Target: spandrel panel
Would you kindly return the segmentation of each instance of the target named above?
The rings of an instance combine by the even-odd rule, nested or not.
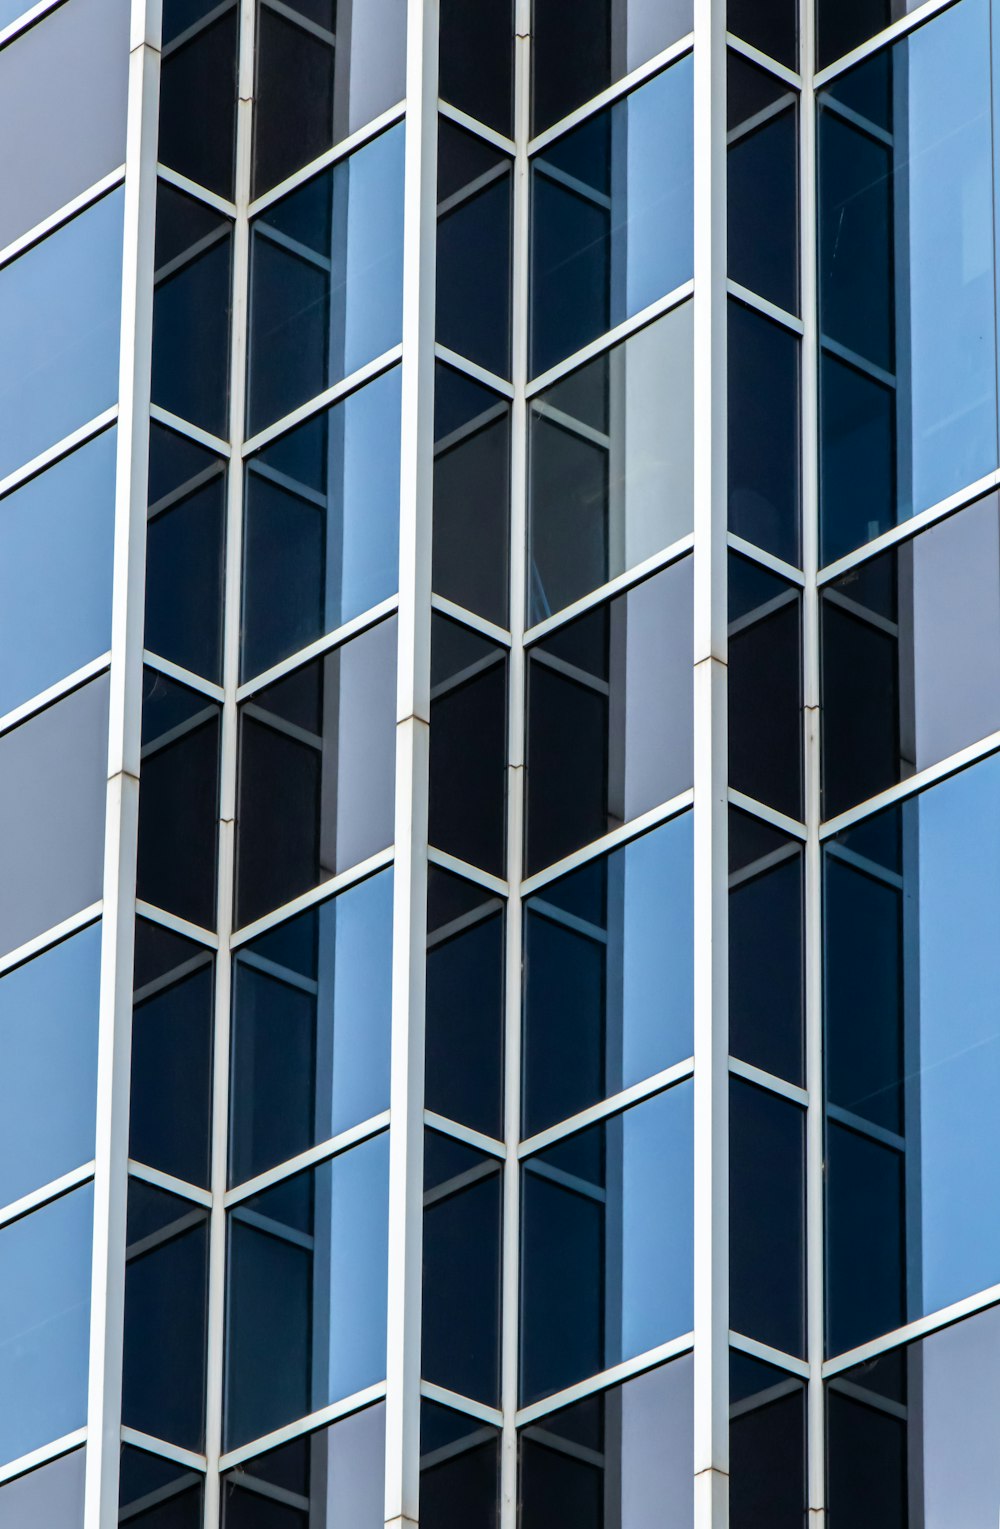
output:
[[[244,680],[258,674],[394,594],[398,585],[399,455],[401,388],[399,368],[394,368],[248,458],[245,495],[242,672]]]
[[[430,736],[429,841],[433,846],[499,876],[504,874],[506,847],[507,649],[436,613],[432,617]]]
[[[802,660],[801,655],[802,589],[750,560],[731,553],[729,560],[729,779],[732,787],[794,818],[802,819]]]
[[[525,903],[524,1000],[522,1126],[527,1137],[687,1058],[692,1052],[693,968],[693,851],[691,814],[684,814],[623,848],[549,884]]]
[[[688,302],[531,399],[529,418],[529,624],[544,619],[659,552],[691,531],[693,507],[693,307]]]
[[[93,1243],[93,1187],[88,1183],[0,1229],[0,1459],[4,1464],[84,1426],[87,1420],[91,1271]]]
[[[759,69],[731,48],[727,57],[727,217],[729,278],[794,315],[798,309],[798,93],[766,70]]]
[[[405,88],[406,0],[298,0],[293,4],[271,4],[263,0],[257,11],[256,57],[257,61],[253,162],[253,195],[258,197],[402,100]]]
[[[464,0],[443,0],[440,13],[439,91],[442,99],[510,138],[513,133],[514,32],[515,24],[513,0],[490,0],[471,7]]]
[[[804,1358],[805,1340],[805,1112],[798,1104],[734,1077],[730,1085],[730,1329],[782,1351]]]
[[[254,694],[241,708],[237,840],[236,898],[238,924],[244,925],[325,880],[357,864],[391,844],[394,830],[396,620],[392,617]]]
[[[434,592],[506,629],[508,622],[510,470],[510,404],[505,398],[454,369],[439,363],[435,369],[434,417],[433,552],[432,585]]]
[[[510,375],[511,234],[513,179],[513,160],[441,116],[438,134],[438,211],[436,257],[436,341],[502,378]]]
[[[828,1346],[837,1353],[1000,1282],[1000,1238],[995,1217],[983,1212],[996,1193],[1000,1138],[994,1099],[1000,1086],[1000,1036],[996,999],[1000,973],[996,937],[1000,851],[1000,758],[995,755],[829,842],[827,850],[825,931],[828,1172]]]
[[[383,1133],[309,1172],[292,1177],[234,1207],[229,1213],[228,1305],[225,1428],[226,1448],[238,1446],[385,1378],[388,1241],[388,1135]]]
[[[794,333],[744,304],[731,299],[728,305],[728,529],[734,534],[797,567],[801,562],[800,531],[800,341]]]
[[[692,560],[682,559],[630,590],[563,627],[528,650],[527,874],[534,872],[689,788],[692,780]],[[654,670],[646,660],[651,651],[659,657]]]
[[[531,374],[539,374],[692,277],[693,170],[692,63],[688,56],[542,150],[532,161]]]
[[[523,1406],[689,1331],[692,1323],[693,1234],[692,1083],[684,1082],[597,1125],[588,1128],[525,1160],[522,1165],[521,1399]]]
[[[733,1529],[801,1529],[807,1518],[807,1489],[806,1384],[800,1379],[733,1348],[730,1353],[730,1521]]]
[[[232,1183],[243,1181],[389,1108],[393,875],[391,869],[370,878],[238,949],[235,961],[231,1088],[230,1174]]]
[[[729,810],[729,1048],[732,1056],[795,1084],[804,1085],[804,852],[802,842],[787,837],[750,814]]]
[[[232,221],[161,180],[157,192],[151,393],[153,403],[222,439],[228,438],[232,241]]]
[[[798,70],[798,7],[795,0],[727,0],[727,25],[730,32],[791,69]],[[845,9],[845,0],[839,0],[840,7]],[[848,6],[853,0],[846,0]],[[861,0],[862,4],[871,0]],[[876,4],[885,0],[875,0]]]
[[[0,270],[0,352],[5,362],[0,384],[0,478],[28,462],[115,403],[118,389],[123,211],[123,191],[119,188],[92,205]]]
[[[97,1084],[98,1021],[102,925],[97,922],[0,977],[0,1054],[5,1059],[0,1076],[0,1204],[7,1205],[89,1161],[94,1155]]]
[[[226,491],[226,461],[184,436],[151,422],[144,621],[146,649],[216,683],[221,681]]]
[[[346,1416],[330,1426],[251,1458],[223,1476],[223,1529],[307,1529],[384,1529],[385,1405],[381,1403]],[[297,1506],[289,1505],[290,1494]]]
[[[421,1403],[420,1520],[423,1529],[453,1529],[458,1523],[470,1529],[498,1529],[500,1501],[500,1430],[466,1415],[425,1400]]]
[[[160,1456],[126,1445],[121,1449],[119,1477],[119,1522],[137,1526],[141,1529],[200,1529],[203,1512],[203,1473],[177,1464]]]
[[[659,1529],[666,1523],[673,1529],[690,1529],[693,1524],[693,1360],[687,1355],[543,1417],[519,1433],[521,1529],[549,1529],[561,1520],[582,1529]]]
[[[251,223],[248,432],[252,435],[401,342],[402,315],[403,171],[404,128],[400,123],[272,205]]]
[[[0,1487],[0,1529],[24,1529],[28,1525],[58,1525],[60,1529],[83,1529],[84,1509],[85,1450],[77,1449],[16,1478]]]
[[[129,42],[129,7],[125,0],[68,0],[0,51],[0,142],[18,144],[17,153],[7,155],[0,173],[0,249],[8,245],[124,163]],[[0,14],[0,26],[12,18]]]
[[[158,157],[162,163],[196,183],[232,201],[234,193],[239,7],[235,0],[223,6],[201,0],[193,7],[190,0],[164,0],[159,103]]]
[[[102,898],[104,831],[107,785],[108,711],[109,683],[106,674],[77,689],[0,737],[0,842],[4,847],[4,876],[0,884],[0,953],[9,952]]]

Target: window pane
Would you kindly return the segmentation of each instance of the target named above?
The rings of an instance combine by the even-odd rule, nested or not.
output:
[[[237,832],[237,908],[239,925],[245,924],[391,844],[394,830],[396,620],[392,617],[255,694],[241,709],[239,800]]]
[[[120,1457],[119,1522],[143,1529],[200,1529],[203,1509],[203,1476],[197,1471],[180,1466],[162,1457],[125,1445]]]
[[[251,678],[392,595],[398,586],[400,371],[395,368],[252,456],[247,464],[242,645],[242,676]]]
[[[824,67],[916,8],[922,0],[818,0],[817,9],[818,39],[818,67]]]
[[[795,1084],[804,1085],[804,954],[803,950],[804,858],[802,845],[751,816],[732,809],[729,814],[729,1042],[731,1055]]]
[[[693,497],[692,304],[685,304],[536,396],[530,405],[529,574],[529,623],[539,621],[657,553],[691,530]]]
[[[512,160],[442,117],[439,121],[438,148],[438,190],[436,336],[438,342],[504,378],[510,373],[510,328]]]
[[[189,439],[151,422],[149,502],[147,529],[145,612],[145,645],[150,651],[214,682],[221,681],[226,491],[226,463]]]
[[[510,497],[510,404],[504,398],[448,366],[439,363],[435,369],[435,445],[433,519],[433,591],[504,628],[508,623],[509,514]]]
[[[693,911],[692,818],[686,813],[625,847],[553,882],[525,903],[523,1110],[523,1133],[528,1136],[692,1055],[693,964]]]
[[[60,1529],[83,1529],[85,1454],[84,1449],[77,1449],[0,1486],[0,1529],[24,1529],[30,1525],[58,1525]]]
[[[432,615],[430,750],[429,837],[435,847],[496,874],[503,876],[506,858],[506,784],[507,650],[441,615]]]
[[[500,1430],[425,1400],[421,1406],[420,1522],[423,1529],[455,1529],[456,1524],[465,1529],[498,1529],[500,1484]]]
[[[690,278],[692,271],[692,209],[693,181],[692,64],[687,57],[542,151],[532,162],[532,374],[538,374]]]
[[[5,363],[0,382],[0,479],[114,404],[118,392],[123,192],[118,188],[0,270],[0,355]]]
[[[425,1102],[427,1109],[500,1139],[503,1135],[504,979],[504,908],[502,902],[478,886],[430,866],[428,874],[428,932],[426,1006],[426,1061]]]
[[[224,1529],[329,1529],[384,1529],[385,1406],[381,1403],[342,1418],[334,1424],[251,1459],[223,1476]]]
[[[797,819],[802,819],[802,756],[803,746],[801,644],[801,589],[746,558],[729,555],[729,779],[732,787]]]
[[[195,182],[231,200],[233,196],[239,17],[239,6],[233,2],[225,10],[207,0],[200,0],[193,16],[190,0],[165,0],[159,106],[159,161]]]
[[[227,1449],[246,1442],[385,1378],[388,1235],[388,1134],[381,1134],[309,1172],[295,1176],[241,1203],[229,1213],[230,1251],[228,1270],[228,1347],[225,1433]]]
[[[727,28],[737,36],[792,69],[799,69],[796,0],[727,0]],[[843,9],[849,7],[855,0],[836,0]]]
[[[389,1108],[393,876],[391,869],[369,879],[238,949],[234,987],[230,1177],[232,1182],[243,1181]]]
[[[798,313],[798,94],[769,72],[757,68],[731,49],[727,57],[728,130],[727,180],[728,277],[791,313]]]
[[[806,1520],[807,1488],[806,1387],[802,1380],[739,1351],[730,1350],[730,1522],[733,1529],[801,1529]]]
[[[731,300],[728,305],[728,530],[797,567],[800,563],[799,340],[793,333],[741,303]]]
[[[473,7],[464,0],[442,0],[440,20],[440,96],[447,102],[509,137],[513,134],[514,19],[512,0],[488,0]]]
[[[524,1405],[689,1331],[692,1323],[692,1084],[687,1081],[525,1160],[522,1171],[521,1398]]]
[[[738,1079],[730,1080],[730,1325],[733,1330],[789,1354],[805,1356],[805,1113],[799,1105]]]
[[[223,439],[228,438],[229,366],[231,299],[232,224],[230,220],[160,180],[157,189],[155,272],[153,313],[152,402]]]

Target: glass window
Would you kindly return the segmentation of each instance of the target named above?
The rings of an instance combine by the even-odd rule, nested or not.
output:
[[[994,1307],[910,1345],[890,1351],[838,1374],[827,1383],[828,1431],[828,1515],[831,1529],[900,1529],[919,1523],[923,1529],[950,1529],[959,1523],[972,1529],[991,1529],[1000,1493],[1000,1457],[995,1446],[1000,1400],[1000,1308]]]
[[[398,587],[399,456],[401,390],[399,368],[392,369],[330,409],[316,415],[248,459],[245,494],[242,671],[245,680],[261,672],[392,595]]]
[[[384,1133],[305,1173],[299,1174],[239,1204],[229,1214],[228,1306],[225,1447],[233,1448],[381,1380],[385,1377],[388,1242],[388,1133]]]
[[[88,1161],[94,1156],[101,942],[101,924],[96,923],[0,977],[0,1154],[0,1204],[7,1205]]]
[[[995,1102],[1000,1086],[1000,1036],[996,997],[1000,980],[996,931],[1000,861],[1000,756],[994,756],[831,840],[825,856],[825,1004],[828,1136],[828,1318],[830,1351],[841,1351],[1000,1282],[1000,1231],[986,1208],[997,1191],[1000,1138]]]
[[[211,681],[221,682],[226,500],[226,462],[190,439],[152,422],[150,426],[149,502],[147,532],[145,610],[145,648]]]
[[[237,918],[241,926],[392,844],[394,828],[396,620],[392,617],[256,693],[241,709],[239,792],[237,832]]]
[[[529,572],[529,623],[540,621],[659,552],[691,530],[693,507],[693,305],[686,303],[537,395],[530,403]]]
[[[215,927],[219,757],[221,708],[216,702],[150,668],[144,671],[137,883],[137,897],[210,930]]]
[[[729,560],[729,608],[728,683],[729,713],[729,778],[732,787],[799,820],[802,816],[802,762],[803,740],[801,651],[802,589],[748,559],[731,553]]]
[[[730,1053],[737,1058],[795,1084],[804,1085],[804,859],[802,842],[789,838],[751,815],[732,809],[729,814],[729,1009]]]
[[[537,375],[692,277],[693,169],[692,64],[688,56],[546,148],[532,160],[531,371]],[[574,19],[566,24],[570,34],[585,37],[574,4]],[[564,51],[565,33],[559,36],[563,59],[571,56]]]
[[[532,11],[532,132],[540,133],[690,32],[692,28],[692,0],[534,0]]]
[[[732,49],[727,56],[728,133],[727,178],[728,275],[734,281],[792,313],[798,313],[798,94],[775,76],[751,64]]]
[[[820,315],[824,358],[821,382],[821,498],[823,559],[828,562],[994,469],[998,461],[992,153],[988,0],[965,0],[833,82],[819,97]]]
[[[634,588],[568,624],[528,650],[527,870],[529,875],[690,787],[692,776],[692,560],[683,558]],[[648,662],[650,652],[659,655],[655,669]]]
[[[612,854],[591,860],[583,868],[550,883],[525,903],[524,949],[523,1132],[529,1136],[692,1055],[693,965],[693,847],[691,814],[684,814]]]
[[[468,1416],[424,1400],[421,1410],[420,1522],[422,1529],[454,1529],[457,1524],[466,1529],[498,1529],[500,1489],[500,1431]]]
[[[425,1102],[427,1109],[500,1139],[503,1135],[504,977],[504,903],[474,884],[432,866],[428,870],[428,925],[426,969],[426,1049]]]
[[[889,25],[915,9],[922,0],[817,0],[818,54],[817,66],[822,68],[874,36]]]
[[[250,332],[248,431],[253,434],[396,345],[401,340],[403,213],[403,126],[399,124],[275,203],[251,223]]]
[[[730,1090],[730,1328],[786,1353],[803,1356],[805,1346],[805,1113],[798,1104],[733,1077]]]
[[[800,563],[799,365],[800,343],[795,333],[736,300],[728,303],[728,525],[731,532],[797,567]]]
[[[18,144],[17,154],[6,156],[0,178],[0,248],[5,247],[124,163],[129,44],[129,7],[125,0],[71,0],[54,9],[0,52],[0,142]]]
[[[527,1158],[522,1165],[521,1396],[523,1406],[689,1331],[692,1324],[692,1239],[693,1193],[692,1138],[693,1085],[687,1081]]]
[[[511,217],[512,213],[513,160],[442,116],[439,121],[438,150],[438,187],[436,337],[438,342],[500,376],[509,376],[510,364]]]
[[[214,990],[214,961],[211,951],[141,917],[136,920],[129,1155],[133,1159],[185,1181],[207,1188],[209,1184]]]
[[[223,1477],[224,1529],[384,1529],[385,1433],[385,1406],[381,1403],[339,1419],[336,1423],[247,1460]]]
[[[393,876],[390,869],[363,882],[237,949],[235,962],[232,1060],[230,1181],[243,1181],[389,1108],[389,1062],[391,1007]]]
[[[232,200],[234,191],[237,60],[239,40],[239,7],[235,0],[221,6],[207,0],[164,0],[159,106],[158,158],[165,165],[214,192]]]
[[[562,1409],[548,1413],[520,1433],[520,1529],[548,1529],[562,1520],[578,1529],[662,1529],[690,1529],[693,1524],[693,1359],[686,1356]]]
[[[502,876],[506,860],[506,789],[507,649],[443,616],[432,615],[430,742],[429,834],[430,844],[467,862]]]
[[[108,715],[109,682],[106,674],[77,689],[0,737],[0,841],[3,845],[4,876],[0,879],[0,953],[9,952],[102,898],[104,831],[107,785]]]
[[[439,88],[442,99],[508,137],[513,135],[514,17],[512,0],[491,0],[470,7],[464,0],[442,0],[440,15],[440,69]]]
[[[807,1520],[807,1491],[806,1384],[800,1379],[735,1349],[730,1351],[730,1522],[733,1529],[800,1529]]]
[[[0,479],[30,460],[115,403],[118,391],[123,211],[123,192],[120,187],[62,226],[0,270],[0,354],[5,360],[0,382]]]
[[[439,363],[435,370],[435,436],[433,520],[433,591],[504,628],[508,625],[510,465],[510,405],[507,400],[458,371]]]
[[[125,1286],[122,1421],[125,1426],[192,1450],[203,1449],[204,1427],[209,1240],[209,1210],[133,1178],[129,1183]]]
[[[157,193],[151,398],[161,408],[222,438],[228,437],[229,367],[231,296],[232,222],[206,205],[160,180]]]
[[[200,1529],[203,1510],[203,1476],[197,1471],[179,1465],[160,1456],[129,1446],[123,1446],[120,1457],[119,1494],[119,1523],[144,1529]]]
[[[88,1183],[0,1229],[0,1462],[7,1463],[85,1425],[87,1418],[91,1276],[93,1240],[93,1187]]]
[[[293,4],[263,0],[258,8],[256,45],[257,65],[254,130],[253,195],[259,196],[400,101],[405,93],[406,0],[298,0]]]
[[[24,1529],[28,1525],[58,1525],[60,1529],[83,1529],[85,1460],[85,1450],[77,1449],[0,1486],[0,1529]]]

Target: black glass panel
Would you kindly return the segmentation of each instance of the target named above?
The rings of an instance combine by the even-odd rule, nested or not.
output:
[[[500,1291],[502,1224],[502,1162],[431,1130],[425,1133],[423,1249],[422,1377],[455,1392],[488,1404],[499,1405],[500,1369]]]
[[[730,1325],[733,1330],[790,1354],[803,1355],[805,1345],[805,1112],[799,1105],[735,1078],[730,1087]]]
[[[500,1430],[425,1400],[421,1408],[420,1522],[424,1529],[454,1529],[458,1524],[464,1529],[498,1529],[500,1486]]]
[[[438,342],[501,377],[508,376],[510,365],[510,323],[512,160],[442,117],[439,122],[436,334]]]
[[[226,490],[226,462],[189,439],[152,422],[150,426],[149,511],[147,532],[145,611],[145,648],[215,683],[221,680]]]
[[[432,617],[429,840],[437,848],[501,876],[505,867],[507,668],[507,649],[440,615]]]
[[[733,50],[729,50],[727,86],[728,114],[727,189],[728,275],[734,281],[792,313],[798,312],[798,122],[797,93],[766,71],[757,68]]]
[[[729,754],[730,786],[799,820],[802,816],[802,765],[801,588],[733,553],[729,559]]]
[[[817,0],[817,65],[820,69],[831,63],[879,32],[912,9],[919,0]]]
[[[126,1445],[121,1449],[119,1484],[119,1523],[146,1529],[200,1529],[203,1512],[203,1476],[195,1470],[181,1466],[160,1456]]]
[[[795,334],[741,303],[732,300],[728,305],[728,530],[795,566],[800,565],[799,364],[800,342]]]
[[[504,398],[448,366],[438,364],[435,371],[435,447],[433,521],[433,588],[436,593],[506,628],[508,619],[509,510],[510,496],[510,405]]]
[[[152,402],[223,439],[228,436],[228,424],[232,222],[201,203],[162,181],[157,186],[155,273],[153,315]]]
[[[804,1084],[803,846],[758,820],[736,810],[729,811],[729,1044],[731,1055],[795,1084]]]
[[[792,69],[798,69],[798,8],[795,0],[727,0],[727,28],[737,36]],[[845,0],[849,6],[853,0]]]
[[[383,1529],[385,1502],[385,1406],[381,1403],[342,1418],[330,1426],[253,1457],[223,1476],[223,1529]]]
[[[532,130],[536,135],[691,31],[692,25],[692,0],[535,0],[532,9]]]
[[[192,7],[191,0],[164,0],[159,107],[159,158],[163,164],[230,200],[233,196],[239,26],[239,6],[234,2],[222,8],[205,0]]]
[[[479,887],[431,866],[428,875],[428,934],[426,999],[425,1104],[428,1109],[499,1139],[503,1134],[504,975],[504,910],[502,902]]]
[[[802,1380],[735,1349],[730,1353],[730,1523],[734,1529],[804,1529],[807,1505],[806,1386]]]
[[[512,0],[491,0],[471,6],[464,0],[443,0],[440,10],[440,64],[439,89],[442,99],[508,137],[513,135],[514,14]]]

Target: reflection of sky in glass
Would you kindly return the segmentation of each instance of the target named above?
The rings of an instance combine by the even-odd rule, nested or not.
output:
[[[621,1198],[618,1208],[613,1203],[614,1182],[609,1171],[609,1216],[621,1215],[621,1358],[631,1357],[690,1330],[693,1324],[692,1258],[693,1186],[693,1084],[686,1082],[625,1113],[621,1118],[622,1145]],[[609,1346],[609,1363],[620,1357]]]
[[[685,814],[630,845],[620,861],[623,904],[621,919],[621,958],[623,1086],[627,1086],[690,1054],[693,1001],[693,918],[692,875],[693,831],[691,814]],[[616,867],[613,860],[608,869],[613,886]]]
[[[920,1480],[914,1471],[916,1451],[922,1450],[924,1514],[911,1520],[925,1529],[996,1529],[1000,1516],[1000,1450],[996,1444],[1000,1427],[1000,1307],[960,1323],[910,1349],[909,1377],[911,1480]]]

